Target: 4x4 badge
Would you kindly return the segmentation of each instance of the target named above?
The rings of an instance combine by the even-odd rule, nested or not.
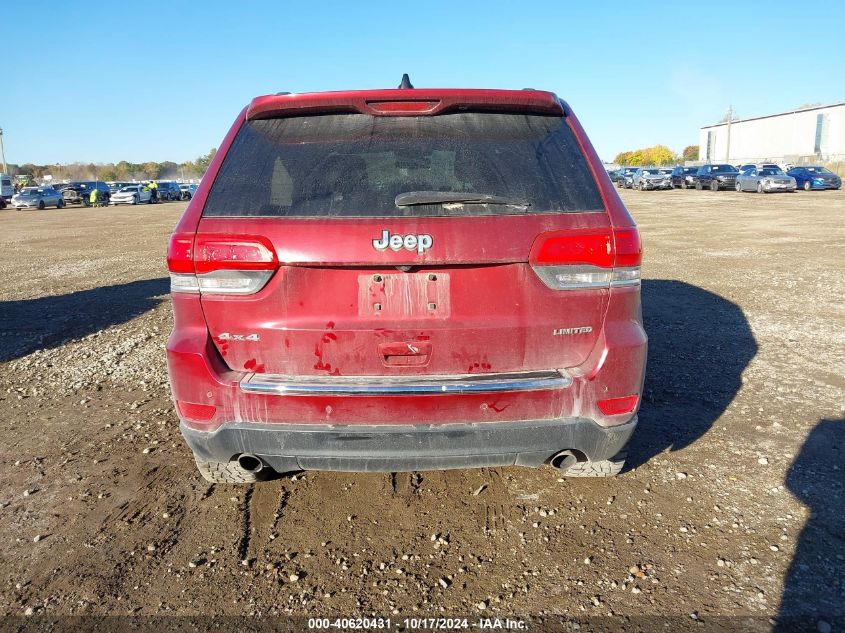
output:
[[[410,234],[406,235],[390,234],[389,230],[384,228],[381,239],[372,239],[373,247],[378,251],[383,251],[389,248],[395,252],[403,248],[410,251],[416,250],[420,255],[432,246],[433,242],[433,237],[429,234]]]
[[[244,334],[233,334],[226,332],[220,334],[217,338],[221,341],[260,341],[260,335],[256,333]]]

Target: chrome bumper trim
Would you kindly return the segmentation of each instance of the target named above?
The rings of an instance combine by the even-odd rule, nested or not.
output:
[[[290,376],[271,374],[249,374],[240,381],[241,390],[248,393],[276,395],[322,395],[367,396],[444,394],[485,393],[546,390],[568,388],[572,383],[572,378],[561,371],[535,371],[527,372],[433,376],[334,376],[330,377]]]

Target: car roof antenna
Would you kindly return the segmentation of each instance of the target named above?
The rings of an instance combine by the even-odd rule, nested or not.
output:
[[[402,76],[401,82],[397,89],[412,89],[415,87],[411,84],[408,73],[404,73]]]

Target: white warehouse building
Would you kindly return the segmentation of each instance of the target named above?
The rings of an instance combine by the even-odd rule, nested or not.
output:
[[[822,106],[812,106],[778,114],[730,121],[700,128],[699,161],[736,164],[765,161],[800,164],[839,162],[845,160],[845,102]]]

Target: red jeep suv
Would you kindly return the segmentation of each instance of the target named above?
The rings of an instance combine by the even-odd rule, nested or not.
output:
[[[182,432],[204,477],[213,482],[248,483],[269,474],[311,469],[343,471],[403,471],[511,465],[538,467],[546,462],[569,476],[610,476],[621,471],[642,393],[647,341],[642,325],[640,297],[641,242],[636,228],[571,108],[552,93],[532,90],[415,89],[404,83],[400,89],[258,96],[237,117],[170,240],[168,255],[175,326],[166,348],[170,380]]]

